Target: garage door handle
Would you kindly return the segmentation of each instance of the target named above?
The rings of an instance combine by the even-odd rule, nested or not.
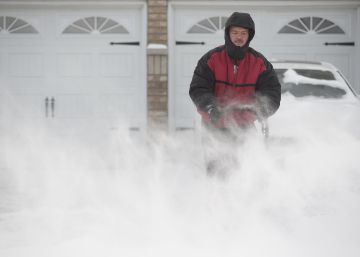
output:
[[[45,99],[45,116],[47,119],[48,115],[48,111],[49,103],[49,99],[47,96]]]
[[[332,45],[348,46],[355,46],[355,42],[325,42],[324,44],[325,46]]]
[[[176,45],[205,45],[205,42],[201,41],[203,42],[199,42],[183,41],[176,41]]]
[[[54,116],[55,112],[55,100],[53,96],[51,99],[50,107],[51,105],[51,115],[53,119],[55,115]]]
[[[140,45],[140,42],[110,42],[110,45]]]

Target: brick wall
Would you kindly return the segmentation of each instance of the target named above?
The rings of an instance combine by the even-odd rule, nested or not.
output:
[[[148,118],[149,128],[167,128],[168,114],[168,71],[167,73],[168,58],[167,54],[157,53],[155,54],[148,54],[147,83],[147,87],[148,93],[147,97],[148,113]]]
[[[168,117],[168,52],[167,48],[160,48],[157,47],[153,48],[148,48],[147,53],[147,97],[148,121],[149,129],[158,128],[167,129]],[[155,44],[165,46],[167,46],[167,0],[148,0],[148,25],[147,32],[148,44]]]
[[[167,44],[167,0],[148,0],[148,43],[152,43]]]

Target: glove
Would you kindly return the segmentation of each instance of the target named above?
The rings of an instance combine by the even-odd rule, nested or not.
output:
[[[221,111],[215,106],[213,106],[209,108],[208,111],[210,121],[213,125],[217,125],[222,115]]]
[[[231,117],[236,124],[240,127],[248,127],[257,119],[256,115],[253,111],[249,111],[245,110],[246,111],[234,112],[232,113],[232,117]]]
[[[258,117],[260,120],[264,119],[269,116],[270,111],[269,108],[270,106],[268,102],[265,97],[258,97],[255,101],[255,106],[257,110],[257,113]]]

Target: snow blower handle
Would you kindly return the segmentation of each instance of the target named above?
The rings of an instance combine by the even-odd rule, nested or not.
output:
[[[221,110],[223,113],[230,112],[243,112],[247,111],[252,113],[255,114],[255,115],[261,126],[261,132],[266,139],[269,137],[269,128],[267,118],[262,115],[259,109],[259,108],[254,105],[235,105],[237,106],[232,106],[224,108]]]

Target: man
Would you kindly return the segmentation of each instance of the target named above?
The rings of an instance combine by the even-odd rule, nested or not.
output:
[[[251,17],[248,13],[244,13],[234,12],[228,19],[225,25],[225,45],[220,46],[213,49],[206,53],[199,61],[195,69],[191,83],[189,93],[201,116],[205,127],[217,132],[221,131],[225,132],[233,128],[247,129],[253,126],[254,121],[259,117],[266,118],[274,114],[280,105],[281,95],[281,87],[276,75],[270,62],[260,53],[248,46],[255,35],[255,25]],[[244,106],[251,106],[256,112],[243,109]]]

